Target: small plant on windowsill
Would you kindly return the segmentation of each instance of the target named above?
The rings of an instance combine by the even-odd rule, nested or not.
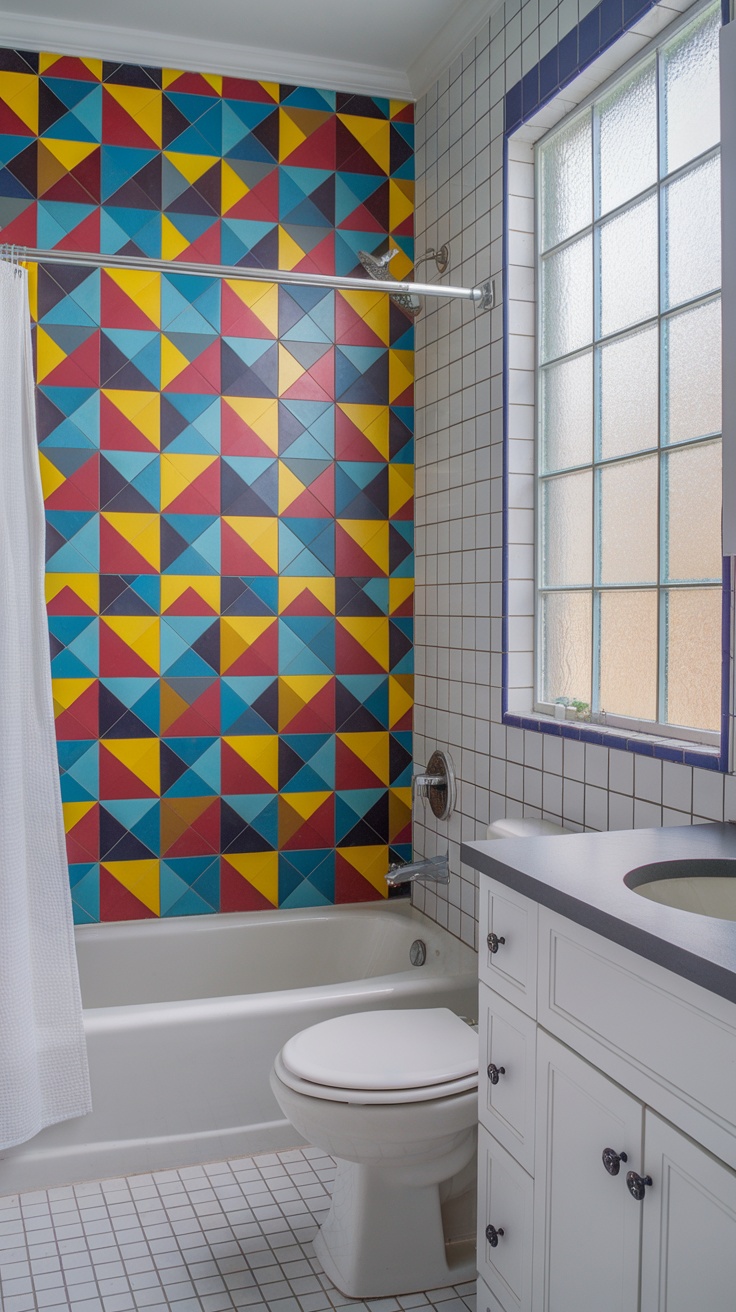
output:
[[[591,713],[589,703],[575,698],[562,697],[555,700],[555,712],[556,718],[563,718],[573,720],[591,721]],[[556,709],[562,708],[561,712]]]

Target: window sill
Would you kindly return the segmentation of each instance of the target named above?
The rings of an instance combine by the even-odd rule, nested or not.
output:
[[[503,716],[503,722],[506,726],[524,729],[648,756],[675,763],[724,772],[729,768],[722,748],[702,744],[619,729],[578,720],[559,720],[552,716],[535,713],[524,716],[506,711]]]

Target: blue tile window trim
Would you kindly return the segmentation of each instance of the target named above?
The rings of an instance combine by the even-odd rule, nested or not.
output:
[[[721,646],[721,747],[718,753],[688,746],[677,746],[639,736],[632,738],[610,732],[603,734],[592,726],[513,714],[508,712],[508,582],[508,481],[506,476],[508,441],[508,322],[507,297],[503,298],[503,385],[504,467],[502,517],[503,525],[502,574],[502,720],[504,725],[649,756],[657,759],[709,770],[728,772],[728,759],[731,663],[730,642],[731,620],[731,559],[723,558]],[[599,4],[546,55],[506,93],[503,168],[503,287],[508,285],[508,138],[656,4],[658,0],[602,0]],[[723,26],[731,21],[730,0],[721,0]]]

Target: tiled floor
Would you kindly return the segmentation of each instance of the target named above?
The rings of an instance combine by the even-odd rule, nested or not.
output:
[[[253,1312],[327,1312],[345,1306],[356,1312],[475,1312],[475,1286],[470,1283],[403,1297],[362,1302],[347,1299],[330,1284],[314,1255],[312,1239],[327,1207],[335,1168],[333,1160],[314,1148],[255,1157],[0,1198],[0,1307],[3,1312],[138,1312],[228,1312],[232,1308]]]

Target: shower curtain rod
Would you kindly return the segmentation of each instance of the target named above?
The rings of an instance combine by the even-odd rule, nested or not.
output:
[[[395,295],[415,295],[456,299],[470,301],[480,310],[491,310],[494,302],[493,282],[488,280],[471,289],[435,283],[400,282],[392,279],[366,279],[354,277],[212,264],[188,263],[180,261],[74,251],[47,250],[20,246],[0,247],[0,257],[16,263],[27,261],[46,264],[68,264],[96,268],[113,268],[166,273],[176,272],[201,277],[210,277],[236,280],[304,285],[350,290],[377,290]]]

